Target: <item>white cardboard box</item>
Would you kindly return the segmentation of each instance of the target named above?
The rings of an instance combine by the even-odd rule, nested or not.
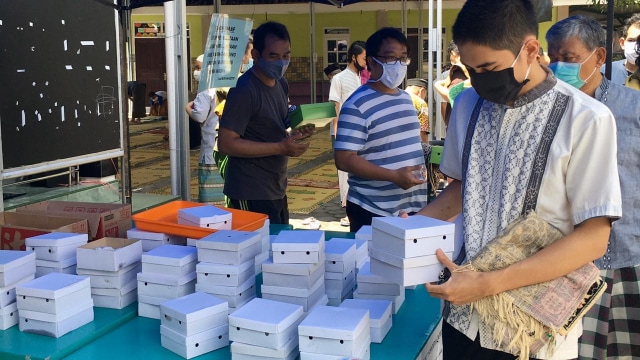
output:
[[[0,287],[5,287],[35,273],[36,269],[35,259],[36,259],[35,253],[30,251],[4,250],[0,250]]]
[[[346,272],[355,268],[356,262],[356,241],[349,239],[332,239],[325,244],[326,267],[326,271],[333,272]]]
[[[18,306],[18,310],[29,310],[52,314],[60,313],[70,307],[74,309],[75,305],[87,300],[91,300],[90,281],[88,277],[58,273],[52,273],[24,283],[16,287],[16,291]]]
[[[256,294],[255,276],[253,276],[237,287],[221,286],[196,283],[196,291],[201,291],[218,297],[228,302],[229,307],[237,308],[245,304],[250,300],[254,298]]]
[[[102,270],[107,271],[117,271],[128,266],[141,261],[142,251],[142,243],[135,239],[107,238],[101,238],[82,246],[77,249],[77,255],[78,267],[86,269]]]
[[[232,225],[231,221],[218,222],[214,223],[197,223],[188,221],[183,218],[179,217],[178,218],[178,223],[182,225],[183,225],[206,228],[220,230],[232,230]]]
[[[141,263],[137,262],[114,272],[110,271],[95,270],[89,269],[83,269],[79,267],[76,270],[78,275],[85,275],[90,277],[91,287],[94,288],[105,288],[118,289],[131,282],[137,280],[137,273],[141,272]]]
[[[246,281],[251,277],[255,275],[255,269],[254,260],[253,258],[239,265],[227,265],[203,262],[198,263],[196,267],[197,277],[197,282],[203,284],[229,286],[238,286]]]
[[[444,235],[436,235],[428,237],[415,238],[411,239],[403,239],[396,237],[381,230],[374,228],[373,233],[372,248],[387,252],[395,256],[408,258],[432,255],[434,255],[437,249],[441,249],[446,252],[453,252],[454,246],[453,233]]]
[[[393,236],[402,239],[406,239],[423,238],[427,237],[447,235],[447,237],[453,237],[455,227],[454,223],[440,220],[420,215],[415,215],[404,218],[400,217],[377,217],[372,220],[372,236],[376,229],[380,230]],[[452,238],[448,240],[454,241]]]
[[[301,306],[265,299],[255,298],[229,316],[229,337],[231,341],[236,341],[242,343],[273,349],[279,349],[285,346],[297,336],[297,327],[301,320],[303,315],[303,309]]]
[[[26,248],[35,252],[37,259],[53,261],[58,261],[76,256],[76,248],[88,242],[88,234],[53,232],[27,238],[25,240]]]
[[[230,347],[232,358],[232,360],[254,360],[259,359],[272,360],[270,359],[295,360],[298,356],[298,339],[295,335],[289,342],[280,348],[274,349],[237,342],[232,342]]]
[[[262,285],[262,298],[299,305],[303,306],[303,310],[306,312],[314,305],[320,301],[325,295],[325,289],[324,278],[321,277],[310,289],[302,289],[282,287],[268,286]]]
[[[146,240],[165,242],[168,242],[169,238],[169,234],[155,232],[151,232],[140,230],[134,227],[134,228],[127,230],[127,238],[131,239]]]
[[[34,274],[33,274],[21,279],[14,283],[4,287],[0,287],[0,308],[3,308],[12,303],[16,302],[16,286],[17,286],[26,282],[34,279]]]
[[[213,328],[204,331],[187,337],[176,332],[167,327],[160,325],[161,345],[186,359],[189,359],[224,347],[229,345],[228,328],[226,325]]]
[[[94,317],[92,302],[89,302],[89,305],[84,304],[71,314],[67,314],[67,318],[59,318],[52,314],[43,313],[35,311],[19,310],[19,330],[22,331],[59,338],[67,333],[93,321]]]
[[[17,307],[17,303],[15,302],[1,308],[0,309],[0,330],[5,330],[17,324],[18,324],[19,318]]]
[[[261,272],[262,270],[262,264],[270,259],[270,255],[269,251],[267,251],[259,254],[255,257],[254,264],[254,272],[257,274]]]
[[[346,297],[349,293],[353,291],[356,285],[354,273],[352,272],[346,279],[342,278],[338,279],[325,279],[325,283],[326,293],[329,298],[337,298],[341,299]]]
[[[108,295],[92,294],[92,298],[94,302],[94,307],[99,307],[117,309],[121,309],[131,304],[137,300],[137,287],[136,287],[123,294],[115,296]],[[114,290],[112,289],[106,289],[109,290]]]
[[[181,224],[185,222],[195,224],[195,226],[206,227],[210,227],[216,229],[220,229],[220,227],[216,227],[206,226],[209,224],[220,224],[231,229],[232,217],[232,213],[226,210],[210,205],[204,205],[195,207],[185,208],[178,210],[178,222]]]
[[[327,306],[320,306],[311,311],[298,327],[299,337],[299,347],[301,352],[320,353],[330,355],[355,356],[366,343],[370,342],[369,310]]]
[[[62,268],[42,266],[37,266],[36,269],[35,277],[41,277],[48,274],[53,273],[60,273],[74,275],[77,273],[76,265],[75,264]]]
[[[273,252],[273,263],[316,263],[320,261],[321,257],[320,253],[324,252],[325,244],[324,231],[316,230],[283,230],[279,234],[273,241],[271,245]]]
[[[345,299],[339,307],[344,307],[365,309],[369,310],[371,337],[371,342],[377,343],[381,343],[391,327],[392,323],[392,302],[385,300],[355,299]]]
[[[370,268],[372,273],[380,275],[403,286],[417,285],[432,282],[438,281],[440,273],[444,267],[439,261],[435,255],[425,256],[410,258],[401,258],[373,248],[371,250]],[[453,253],[444,253],[451,259]]]
[[[233,265],[237,265],[245,262],[261,253],[262,246],[260,234],[255,232],[227,230],[221,230],[200,239],[196,244],[198,251],[198,261]]]
[[[172,235],[168,235],[168,239],[159,240],[143,239],[139,239],[142,245],[142,251],[147,252],[164,245],[186,245],[186,238],[181,236]]]
[[[198,239],[192,238],[187,238],[187,242],[186,244],[187,246],[196,247]]]
[[[372,237],[372,226],[368,225],[363,225],[355,234],[355,239],[365,240],[369,241]]]
[[[263,285],[299,288],[305,289],[309,289],[322,277],[324,277],[325,269],[325,260],[314,264],[282,264],[274,263],[269,259],[262,264],[263,278]]]
[[[387,300],[392,302],[392,311],[395,315],[400,309],[405,300],[405,292],[403,291],[401,295],[395,296],[386,295],[368,294],[359,294],[359,290],[353,291],[353,299],[362,299],[383,300]]]
[[[156,305],[148,303],[142,302],[142,301],[139,296],[138,303],[138,316],[156,319],[160,319],[161,318],[160,313],[160,309],[159,305]]]
[[[174,299],[194,292],[195,288],[196,276],[195,272],[181,277],[167,276],[160,275],[153,273],[150,274],[142,272],[137,274],[138,290],[138,295],[143,295],[169,299]]]
[[[224,325],[228,326],[228,303],[225,301],[212,295],[201,292],[196,292],[185,296],[164,302],[160,304],[161,316],[161,325],[162,325],[180,334],[188,337],[212,328]]]
[[[362,263],[369,256],[369,252],[368,247],[369,241],[366,240],[356,239],[356,255],[357,263]]]
[[[370,270],[370,262],[366,262],[360,269],[357,275],[358,292],[361,294],[369,294],[386,295],[397,296],[404,293],[404,287],[401,285],[393,282],[379,275],[373,274]]]
[[[305,352],[300,352],[300,360],[345,360],[345,356],[333,355],[321,354]],[[370,343],[365,342],[362,347],[355,356],[352,357],[352,359],[363,360],[370,360]]]
[[[177,245],[164,245],[142,254],[142,273],[153,273],[179,277],[190,273],[195,272],[197,257],[197,249],[192,247]]]
[[[94,295],[113,296],[122,296],[128,293],[133,290],[137,290],[137,281],[134,279],[122,287],[117,289],[111,288],[97,288],[91,287],[91,292],[92,298]]]

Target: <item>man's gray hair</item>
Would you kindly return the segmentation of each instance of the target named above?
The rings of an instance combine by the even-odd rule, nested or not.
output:
[[[576,15],[557,22],[550,28],[546,34],[546,40],[549,45],[562,43],[573,37],[577,38],[591,51],[599,47],[605,47],[606,41],[606,36],[605,31],[597,20],[583,15]]]

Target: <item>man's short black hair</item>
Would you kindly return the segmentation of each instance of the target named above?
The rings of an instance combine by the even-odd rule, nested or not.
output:
[[[353,58],[361,54],[366,50],[366,46],[365,42],[361,41],[354,41],[350,46],[348,50],[348,57],[349,61],[348,62],[350,63],[355,60]]]
[[[277,39],[284,40],[291,42],[289,33],[285,25],[274,21],[270,21],[260,25],[254,32],[253,37],[253,45],[256,50],[261,54],[265,47],[265,40],[268,35],[276,37]]]
[[[533,5],[529,0],[468,0],[461,9],[452,28],[454,41],[459,47],[469,43],[486,46],[496,50],[509,50],[516,55],[521,51],[524,38],[528,35],[538,36],[538,25]]]
[[[409,49],[407,39],[405,35],[400,31],[394,28],[390,27],[385,27],[378,30],[367,39],[366,44],[367,57],[373,57],[381,55],[378,53],[384,40],[389,39],[393,39],[397,41],[401,44],[407,47],[407,51]]]

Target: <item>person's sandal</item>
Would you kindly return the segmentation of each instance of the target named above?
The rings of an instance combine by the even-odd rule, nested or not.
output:
[[[343,226],[350,226],[350,222],[348,217],[346,216],[340,219],[340,225]]]

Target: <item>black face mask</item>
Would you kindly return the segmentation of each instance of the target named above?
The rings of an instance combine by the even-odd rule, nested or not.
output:
[[[362,66],[358,63],[357,59],[352,60],[354,61],[354,65],[357,71],[359,72],[363,71],[366,67]]]
[[[488,71],[481,73],[476,73],[472,68],[468,67],[472,86],[481,97],[494,103],[505,105],[513,102],[517,97],[520,90],[531,80],[527,79],[519,83],[515,77],[513,67],[498,71]]]

